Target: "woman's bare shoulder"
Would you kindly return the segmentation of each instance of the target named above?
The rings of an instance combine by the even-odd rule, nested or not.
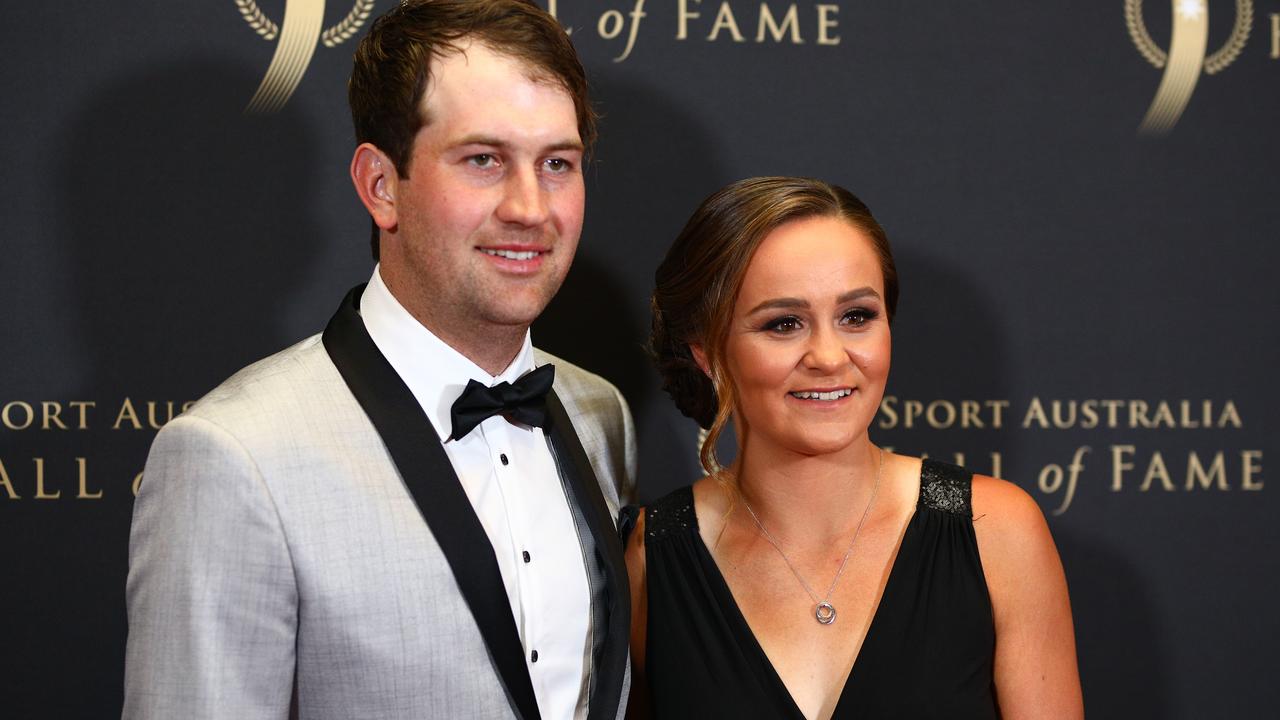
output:
[[[1042,717],[1081,718],[1083,713],[1068,592],[1062,565],[1044,516],[1033,497],[1013,483],[984,476],[974,476],[972,488],[973,524],[996,625],[995,685],[1004,718]]]
[[[1029,493],[1014,483],[982,475],[974,475],[972,487],[973,526],[989,588],[997,603],[1004,595],[1020,593],[1019,588],[1034,587],[1034,580],[1053,580],[1056,586],[1062,573],[1061,563],[1045,517],[1039,506]]]
[[[1047,529],[1043,514],[1032,496],[1015,483],[985,475],[975,474],[972,479],[972,504],[975,531],[991,530],[1000,535],[1020,536],[1027,533],[1036,533],[1042,528]]]

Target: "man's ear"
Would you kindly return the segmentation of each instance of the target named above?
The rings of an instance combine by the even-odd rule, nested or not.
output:
[[[357,147],[351,161],[350,174],[358,196],[377,226],[384,230],[395,230],[398,220],[396,200],[398,190],[399,176],[394,165],[388,156],[371,143],[363,143]]]
[[[707,377],[711,378],[710,367],[701,344],[691,344],[689,346],[691,353],[698,366]]]

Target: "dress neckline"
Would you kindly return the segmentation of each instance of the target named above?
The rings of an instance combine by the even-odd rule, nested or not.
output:
[[[751,652],[787,700],[794,718],[802,720],[806,717],[752,630],[717,563],[700,535],[695,499],[692,486],[687,486],[692,524],[689,528],[692,534],[694,547],[699,559],[712,582],[712,589]],[[847,673],[831,717],[838,717],[853,675],[857,669],[879,624],[880,611],[899,583],[899,562],[913,526],[916,522],[923,502],[924,468],[928,461],[924,461],[915,505],[895,549],[889,573],[856,656]]]

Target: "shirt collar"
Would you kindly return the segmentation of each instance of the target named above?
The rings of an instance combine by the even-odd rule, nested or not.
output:
[[[392,294],[383,282],[377,265],[360,301],[360,311],[365,327],[374,343],[408,387],[438,432],[442,442],[448,439],[452,430],[451,407],[471,379],[490,387],[502,381],[512,382],[535,367],[530,332],[526,331],[521,349],[505,370],[497,376],[491,375],[442,340],[414,318]]]

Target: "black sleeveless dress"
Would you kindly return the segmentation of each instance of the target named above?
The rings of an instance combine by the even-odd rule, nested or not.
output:
[[[834,719],[998,719],[993,686],[994,630],[990,602],[972,525],[971,473],[955,466],[926,460],[923,465],[919,498],[865,640],[833,714]],[[645,528],[648,606],[646,670],[654,718],[804,718],[752,633],[699,533],[691,488],[685,486],[648,507]]]

